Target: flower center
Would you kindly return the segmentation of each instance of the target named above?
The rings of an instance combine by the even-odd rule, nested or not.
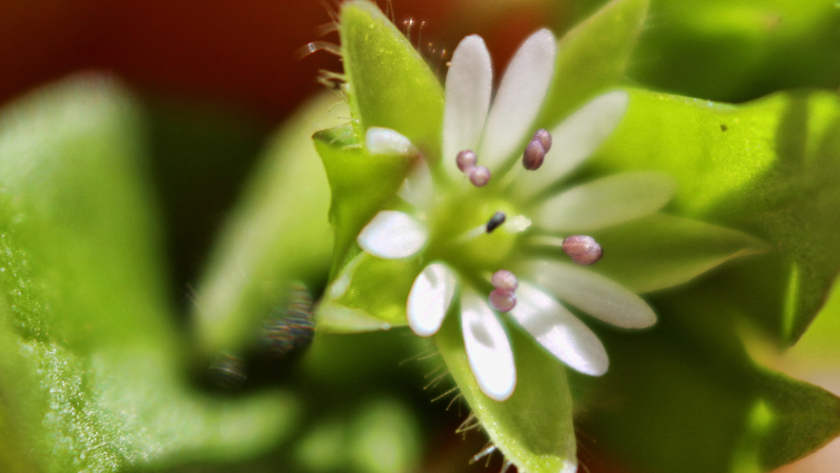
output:
[[[519,215],[515,206],[505,200],[491,194],[490,190],[476,189],[465,194],[456,194],[440,203],[432,214],[431,229],[430,259],[441,259],[467,273],[472,273],[497,270],[502,262],[506,261],[514,250],[518,233],[511,219]]]

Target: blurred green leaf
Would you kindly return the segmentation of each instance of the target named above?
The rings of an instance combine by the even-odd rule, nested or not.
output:
[[[661,0],[652,2],[650,18],[632,59],[629,76],[645,86],[686,95],[724,101],[739,102],[756,98],[780,90],[801,87],[819,87],[836,88],[840,83],[840,50],[837,46],[840,11],[832,0],[802,0],[795,2],[783,0],[687,0],[678,2]]]
[[[414,47],[380,10],[374,3],[364,0],[354,0],[342,4],[339,21],[343,62],[347,85],[346,91],[354,120],[353,126],[358,136],[364,136],[364,132],[372,126],[394,129],[411,140],[413,144],[431,159],[438,159],[441,145],[444,95],[440,82]]]
[[[351,436],[352,442],[351,449],[353,462],[359,471],[374,473],[398,473],[415,471],[419,460],[420,441],[414,413],[401,403],[392,399],[377,399],[362,408],[356,416]]]
[[[599,334],[610,353],[611,369],[602,379],[577,376],[571,382],[580,390],[578,399],[588,398],[580,427],[590,437],[598,440],[598,445],[583,444],[604,452],[640,471],[659,473],[679,471],[689,473],[721,472],[746,473],[768,471],[802,457],[820,447],[840,432],[840,399],[818,387],[757,366],[746,354],[736,331],[737,309],[716,297],[717,289],[711,280],[694,289],[655,300],[660,319],[656,327],[646,334],[629,334],[600,329]]]
[[[517,384],[513,395],[504,402],[492,401],[481,392],[470,369],[463,342],[459,318],[454,314],[449,314],[435,339],[440,352],[460,392],[492,442],[520,471],[532,473],[553,472],[573,472],[577,464],[575,432],[572,423],[572,403],[564,367],[558,360],[536,344],[533,339],[516,328],[508,331],[514,348],[517,371]]]
[[[598,94],[624,81],[626,68],[646,18],[649,0],[613,0],[568,32],[560,39],[554,77],[537,124],[550,129],[567,115]]]
[[[7,107],[0,117],[0,384],[0,429],[13,433],[15,450],[0,449],[3,470],[43,472],[92,471],[109,472],[156,467],[200,459],[231,459],[262,450],[287,434],[294,420],[295,401],[289,395],[275,392],[231,403],[198,396],[181,378],[181,365],[171,313],[164,295],[159,238],[142,164],[141,121],[135,103],[115,84],[99,77],[81,76],[41,91]]]
[[[591,163],[596,172],[613,172],[632,169],[655,169],[667,172],[679,181],[679,189],[668,210],[672,213],[713,223],[759,237],[772,245],[774,251],[765,256],[740,263],[742,277],[721,285],[721,295],[730,294],[732,304],[743,306],[756,323],[773,333],[782,344],[792,344],[801,336],[823,303],[840,266],[840,239],[836,238],[840,223],[840,185],[840,97],[830,92],[806,92],[781,93],[739,107],[649,92],[633,91],[628,111],[621,125]],[[754,305],[745,298],[759,290],[761,295]]]
[[[595,238],[603,248],[607,248],[608,256],[600,261],[592,269],[607,275],[635,293],[644,293],[672,287],[688,282],[727,261],[746,256],[764,253],[771,249],[768,244],[745,233],[693,220],[662,214],[654,215],[592,233]]]
[[[416,470],[420,445],[415,416],[412,411],[400,402],[389,398],[371,399],[361,406],[352,406],[355,410],[349,420],[347,412],[332,412],[313,425],[297,445],[294,452],[295,460],[305,472],[404,473]]]
[[[323,166],[311,141],[311,134],[320,128],[334,126],[339,122],[344,109],[335,106],[339,99],[327,94],[308,103],[284,125],[272,140],[245,193],[231,215],[219,238],[200,284],[194,318],[200,349],[209,357],[223,351],[239,353],[254,341],[259,325],[275,307],[283,307],[289,300],[292,284],[302,282],[311,290],[323,284],[328,268],[333,243],[332,232],[327,217],[330,199],[330,189]]]

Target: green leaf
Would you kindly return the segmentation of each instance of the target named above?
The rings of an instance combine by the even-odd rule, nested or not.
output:
[[[610,277],[636,293],[651,292],[684,284],[730,260],[746,256],[764,253],[770,250],[769,245],[762,241],[745,233],[689,219],[662,214],[657,214],[593,233],[594,237],[607,252],[607,256],[591,268]]]
[[[7,107],[0,116],[0,305],[0,431],[14,442],[0,447],[0,469],[7,471],[47,472],[88,471],[111,472],[159,467],[201,459],[232,459],[264,449],[291,432],[296,403],[289,395],[275,392],[230,403],[197,395],[183,379],[175,328],[162,281],[160,241],[142,162],[141,123],[136,104],[114,82],[84,75],[51,87]]]
[[[440,353],[463,396],[495,446],[523,473],[551,473],[575,471],[577,461],[575,452],[576,442],[572,419],[572,404],[564,366],[556,359],[535,343],[533,339],[517,328],[508,331],[514,349],[517,372],[517,384],[513,395],[502,403],[490,399],[481,392],[469,367],[461,334],[459,319],[454,313],[450,313],[435,338]]]
[[[739,107],[649,92],[633,91],[627,115],[612,137],[590,162],[594,171],[611,173],[631,169],[655,169],[669,173],[679,181],[679,189],[669,208],[671,213],[707,221],[751,234],[770,243],[775,251],[764,257],[744,261],[741,281],[721,287],[721,294],[729,291],[734,304],[758,290],[762,291],[764,301],[756,304],[751,315],[758,323],[774,333],[782,343],[791,344],[801,336],[823,303],[840,266],[840,239],[836,238],[840,223],[840,185],[840,97],[830,92],[808,92],[780,93]]]
[[[441,146],[443,111],[443,91],[438,79],[412,45],[375,4],[364,0],[354,0],[342,4],[339,21],[343,61],[347,85],[346,91],[351,107],[352,115],[356,120],[353,125],[357,135],[362,136],[369,127],[376,126],[394,129],[411,140],[414,145],[430,159],[438,159]]]
[[[564,117],[600,93],[625,81],[625,71],[642,29],[648,8],[649,0],[613,0],[563,36],[559,42],[558,53],[555,66],[555,73],[538,122],[542,126],[550,129]]]
[[[610,371],[602,378],[575,377],[572,382],[580,391],[575,399],[586,399],[587,408],[578,426],[599,444],[586,446],[610,453],[613,458],[635,470],[657,473],[680,471],[687,473],[753,473],[771,470],[810,453],[840,433],[840,399],[817,387],[759,367],[747,355],[736,332],[737,307],[716,298],[716,285],[708,281],[693,290],[654,300],[660,317],[657,326],[647,333],[622,333],[612,329],[599,330],[599,336],[608,348],[611,361]]]
[[[270,314],[273,308],[287,304],[293,284],[301,283],[310,288],[320,286],[329,267],[333,243],[332,232],[327,219],[330,199],[330,189],[324,169],[311,141],[311,134],[320,128],[337,125],[347,110],[335,107],[336,98],[327,94],[304,105],[273,137],[241,200],[229,218],[212,253],[208,267],[201,280],[193,319],[200,349],[210,358],[223,351],[240,353],[253,343],[260,323]]]

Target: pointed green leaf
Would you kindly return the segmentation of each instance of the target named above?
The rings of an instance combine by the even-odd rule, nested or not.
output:
[[[513,395],[502,403],[490,399],[481,392],[472,374],[466,355],[458,318],[455,313],[450,313],[435,338],[439,351],[462,394],[494,445],[523,473],[568,473],[576,471],[576,442],[572,419],[572,404],[564,366],[535,343],[533,339],[516,328],[508,331],[514,351],[517,374],[517,383]]]
[[[770,250],[769,245],[762,241],[745,233],[705,223],[700,221],[661,214],[651,216],[596,232],[592,234],[605,250],[605,257],[591,268],[609,276],[636,293],[650,292],[683,284],[730,260],[746,256],[764,253]]]
[[[613,0],[570,31],[560,40],[555,67],[555,74],[541,113],[538,123],[550,129],[566,115],[583,105],[585,101],[614,86],[625,81],[625,71],[642,29],[648,8],[649,0]]]
[[[271,393],[234,402],[206,398],[193,391],[182,377],[176,329],[166,300],[159,239],[142,162],[143,148],[138,131],[142,128],[137,105],[117,85],[103,78],[82,76],[44,90],[11,105],[0,116],[0,393],[0,431],[12,434],[14,450],[0,446],[0,470],[57,473],[72,471],[112,472],[162,467],[194,460],[231,459],[262,450],[290,432],[296,403],[288,396]]]
[[[343,3],[339,17],[342,54],[347,85],[347,93],[354,121],[353,126],[358,136],[363,136],[366,129],[372,126],[391,128],[408,137],[421,152],[430,153],[429,158],[437,160],[441,145],[443,110],[443,91],[438,79],[412,45],[375,4],[365,0],[356,0]]]
[[[326,175],[311,140],[312,133],[321,128],[338,125],[347,110],[335,106],[336,98],[331,95],[324,95],[306,105],[281,127],[269,146],[240,202],[227,221],[200,284],[193,318],[200,348],[206,356],[212,357],[221,352],[240,353],[252,343],[260,323],[277,307],[287,303],[292,285],[301,283],[311,288],[323,284],[324,273],[328,270],[333,243],[327,216],[330,199],[330,190]]]
[[[757,266],[745,268],[741,283],[731,286],[733,301],[747,293],[742,284],[752,281],[770,295],[781,294],[785,297],[770,310],[765,303],[752,316],[776,333],[782,342],[790,344],[799,338],[821,306],[840,267],[840,239],[836,238],[840,223],[840,185],[840,98],[831,92],[802,92],[777,94],[739,107],[634,90],[627,115],[612,137],[591,162],[598,171],[612,172],[631,169],[656,169],[669,173],[679,181],[679,189],[671,205],[674,213],[711,222],[754,235],[770,243],[776,251],[756,261]],[[767,270],[771,266],[782,270]]]

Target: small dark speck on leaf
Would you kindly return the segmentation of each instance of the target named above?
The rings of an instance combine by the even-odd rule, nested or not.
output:
[[[728,128],[725,124],[721,124],[720,127],[721,131],[725,132],[726,130],[727,132]]]

